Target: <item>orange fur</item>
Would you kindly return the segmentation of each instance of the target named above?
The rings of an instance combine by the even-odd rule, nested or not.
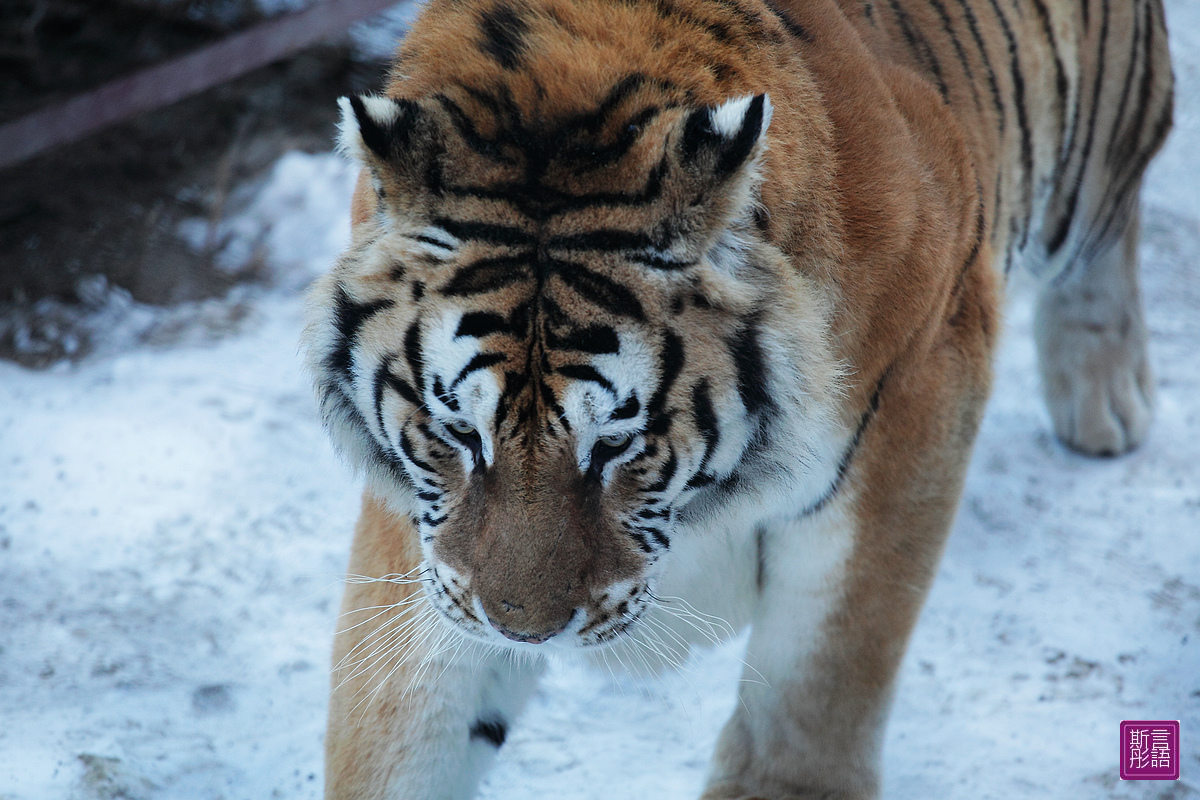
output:
[[[353,198],[354,243],[338,269],[316,288],[309,338],[328,413],[339,413],[372,393],[376,418],[362,408],[345,416],[370,471],[350,572],[370,576],[405,574],[457,598],[459,624],[489,625],[525,647],[557,635],[582,614],[590,627],[608,619],[616,588],[656,580],[656,553],[622,534],[640,485],[619,467],[601,482],[579,470],[572,426],[556,429],[577,375],[590,365],[534,336],[484,334],[497,383],[523,381],[472,470],[449,433],[415,451],[390,426],[447,424],[430,407],[419,352],[429,319],[465,319],[468,313],[498,329],[552,295],[555,312],[588,330],[605,329],[668,374],[672,347],[687,354],[675,388],[658,411],[674,415],[671,471],[677,447],[703,466],[742,418],[752,419],[745,344],[749,324],[794,359],[790,401],[810,415],[788,430],[818,430],[804,446],[828,492],[809,491],[778,519],[713,517],[731,552],[757,551],[757,583],[741,612],[754,627],[748,658],[781,677],[772,686],[749,682],[720,740],[705,800],[865,799],[879,796],[879,748],[898,666],[946,541],[990,383],[990,363],[999,326],[999,283],[1014,257],[1036,271],[1068,276],[1084,289],[1060,289],[1046,329],[1077,311],[1078,298],[1117,265],[1134,286],[1136,178],[1170,125],[1170,73],[1157,0],[1104,7],[1104,29],[1072,1],[1020,0],[1023,14],[1004,16],[999,4],[861,0],[432,0],[397,55],[386,95],[397,105],[357,111],[361,135],[346,146],[366,164]],[[400,612],[339,632],[327,742],[327,798],[469,796],[471,783],[439,785],[461,760],[481,768],[479,738],[504,740],[423,669],[437,649],[419,626],[388,643],[397,672],[384,685],[373,671],[394,663],[373,657]],[[762,141],[727,176],[719,154],[693,164],[687,153],[697,110],[768,92],[773,113]],[[600,276],[582,288],[551,271],[521,281],[488,272],[488,288],[457,290],[472,265],[549,263],[565,241],[594,252],[585,263]],[[674,261],[655,270],[580,236],[591,232],[671,231]],[[1085,340],[1091,366],[1085,375],[1043,346],[1044,366],[1062,397],[1092,391],[1109,379],[1093,370],[1101,344]],[[356,610],[406,602],[420,584],[356,583],[343,604],[353,623]],[[1144,120],[1110,109],[1122,85],[1097,82],[1106,67],[1134,75],[1140,62]],[[434,522],[417,520],[415,477],[396,476],[441,458]],[[1119,451],[1103,418],[1081,437],[1060,433],[1073,447]],[[812,581],[787,594],[781,587],[801,578],[774,569],[813,547]],[[746,560],[701,574],[710,584],[755,572]],[[1116,345],[1132,364],[1145,352],[1136,328]],[[478,678],[448,661],[452,684],[476,693]],[[775,634],[790,603],[809,627]],[[733,230],[748,255],[714,255]],[[462,417],[463,436],[480,436],[476,419]],[[644,186],[654,202],[626,202]]]

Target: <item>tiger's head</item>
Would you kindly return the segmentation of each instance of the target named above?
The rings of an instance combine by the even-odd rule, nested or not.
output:
[[[757,193],[773,106],[764,93],[698,106],[653,80],[636,75],[607,87],[606,94],[570,113],[550,113],[514,100],[510,93],[455,87],[417,97],[374,96],[343,100],[342,148],[361,162],[373,193],[349,250],[313,290],[306,338],[323,416],[337,443],[419,533],[428,600],[462,632],[495,644],[597,646],[618,637],[649,608],[676,536],[715,535],[748,504],[759,515],[797,513],[828,479],[838,374],[830,354],[823,299],[765,238]]]

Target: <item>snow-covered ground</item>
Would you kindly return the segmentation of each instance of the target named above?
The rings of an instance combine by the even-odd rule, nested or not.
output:
[[[252,297],[223,317],[215,343],[194,336],[170,347],[146,345],[39,373],[0,363],[0,800],[213,798],[319,798],[329,648],[357,498],[355,483],[324,442],[297,352],[301,301],[293,290]],[[1200,796],[1200,203],[1200,3],[1168,0],[1180,94],[1176,132],[1147,184],[1143,260],[1158,396],[1158,419],[1144,448],[1119,460],[1095,461],[1067,452],[1052,439],[1037,387],[1027,303],[1014,304],[992,398],[953,535],[904,667],[885,750],[886,796],[895,800],[1014,798],[1179,798]],[[482,790],[488,800],[551,798],[689,798],[698,794],[717,731],[734,704],[739,669],[736,644],[694,656],[686,671],[655,681],[620,679],[569,664],[554,665]],[[334,158],[295,155],[284,160],[253,210],[259,225],[279,224],[264,239],[276,265],[302,277],[328,264],[344,230],[348,172]],[[1183,779],[1173,785],[1118,780],[1118,724],[1121,719],[1182,719]]]

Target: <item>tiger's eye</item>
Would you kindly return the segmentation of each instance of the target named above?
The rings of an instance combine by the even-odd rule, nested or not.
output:
[[[476,427],[462,420],[454,420],[448,424],[448,428],[455,433],[464,436],[470,436],[476,432]]]
[[[631,434],[625,433],[619,434],[612,434],[599,437],[598,442],[602,445],[609,448],[620,448],[626,446],[632,438]]]

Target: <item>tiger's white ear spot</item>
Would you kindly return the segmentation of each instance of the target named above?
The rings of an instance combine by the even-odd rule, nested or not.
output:
[[[747,115],[756,98],[755,94],[731,99],[714,108],[711,113],[711,123],[713,131],[724,138],[732,140],[740,134],[746,122]],[[757,136],[761,137],[767,131],[773,112],[773,107],[768,94],[764,94],[762,102],[762,116]]]
[[[772,112],[772,106],[766,93],[733,98],[715,106],[698,108],[691,112],[684,123],[679,145],[684,163],[708,171],[714,181],[724,181],[739,173],[754,160],[761,149]]]
[[[401,107],[393,98],[369,95],[363,95],[359,98],[368,117],[379,127],[383,128],[390,127],[398,118],[401,112]],[[348,103],[350,98],[346,98]]]
[[[413,108],[413,103],[382,96],[363,95],[356,97],[341,97],[338,102],[341,112],[337,147],[343,154],[359,160],[366,160],[372,151],[378,156],[387,157],[395,138],[394,133],[401,116],[406,107]]]

